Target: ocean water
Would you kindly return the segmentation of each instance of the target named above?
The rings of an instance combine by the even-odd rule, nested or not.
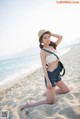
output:
[[[10,80],[12,80],[19,76],[23,74],[26,74],[27,72],[27,74],[35,70],[39,67],[40,67],[40,65],[39,54],[35,55],[28,55],[30,56],[26,55],[27,56],[14,57],[9,59],[1,60],[0,63],[0,84],[2,84]]]
[[[38,48],[32,48],[28,49],[12,56],[11,55],[11,59],[10,57],[5,59],[0,59],[0,85],[1,85],[9,81],[13,80],[17,77],[19,77],[23,74],[27,74],[35,70],[40,67],[41,67],[40,54],[40,49]],[[70,43],[69,46],[67,42],[67,44],[64,44],[64,47],[60,47],[58,50],[60,51],[60,55],[62,55],[69,51],[71,48],[73,44]]]

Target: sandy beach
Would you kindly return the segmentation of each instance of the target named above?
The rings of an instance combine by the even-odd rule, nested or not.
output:
[[[9,119],[80,119],[80,43],[79,45],[73,46],[73,47],[70,51],[63,55],[61,59],[65,67],[66,71],[65,77],[64,75],[62,78],[62,79],[71,89],[72,90],[68,93],[64,94],[56,95],[57,99],[57,101],[55,104],[51,105],[45,104],[34,107],[32,107],[25,109],[22,111],[21,112],[18,108],[20,104],[21,105],[27,102],[30,102],[39,100],[47,98],[42,94],[46,91],[46,89],[44,81],[44,76],[42,68],[40,68],[33,72],[32,74],[23,76],[18,79],[13,83],[7,85],[6,84],[4,89],[3,90],[1,86],[0,94],[0,119],[5,119],[1,117],[2,116],[2,112],[7,111],[9,111]],[[58,88],[57,86],[56,88]]]

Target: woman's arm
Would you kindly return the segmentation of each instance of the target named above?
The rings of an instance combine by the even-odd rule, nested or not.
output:
[[[45,51],[41,50],[40,54],[41,60],[42,65],[44,74],[46,78],[47,84],[47,88],[50,89],[52,88],[52,85],[48,76],[46,68],[46,56]]]
[[[49,80],[49,79],[46,68],[46,55],[44,51],[42,49],[40,53],[41,60],[43,71],[47,81]]]
[[[62,41],[63,37],[62,35],[61,35],[50,33],[51,36],[58,38],[59,39],[55,42],[56,46]]]

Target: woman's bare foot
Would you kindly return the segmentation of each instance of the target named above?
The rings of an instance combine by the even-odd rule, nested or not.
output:
[[[30,107],[30,105],[31,104],[27,103],[23,105],[22,105],[19,107],[20,111],[21,111],[26,108]]]

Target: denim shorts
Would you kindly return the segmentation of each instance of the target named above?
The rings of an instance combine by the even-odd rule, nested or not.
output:
[[[60,73],[59,62],[57,67],[58,68],[56,68],[52,71],[47,71],[48,75],[49,78],[53,88],[54,87],[55,87],[57,82],[61,80]],[[45,84],[47,88],[47,84],[46,77],[44,77],[45,81]]]

